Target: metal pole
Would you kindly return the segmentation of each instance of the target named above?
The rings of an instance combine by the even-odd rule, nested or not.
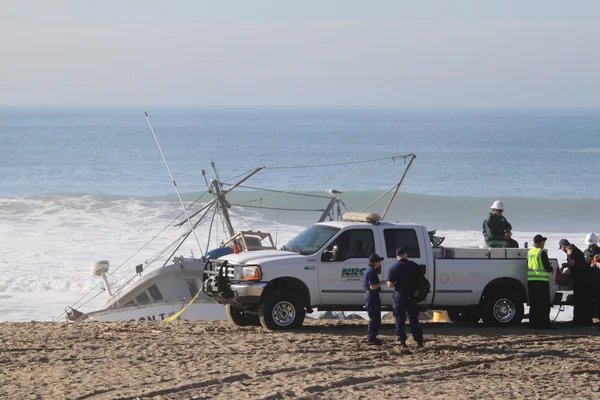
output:
[[[183,201],[175,180],[172,174],[165,156],[163,152],[159,141],[151,123],[149,117],[139,93],[134,80],[129,69],[126,64],[126,67],[137,96],[139,100],[141,107],[144,112],[146,119],[154,138],[160,152],[162,158],[172,181],[174,185],[179,200],[190,226],[202,256],[204,257],[204,253],[201,247],[195,231]]]
[[[397,193],[399,188],[405,177],[413,161],[416,157],[416,155],[412,154],[411,153],[409,161],[406,167],[405,168],[400,180],[397,184],[395,189],[390,199],[383,212],[381,217],[381,221],[383,221]]]

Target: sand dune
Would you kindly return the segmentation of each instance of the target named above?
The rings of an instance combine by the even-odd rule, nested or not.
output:
[[[385,324],[382,329],[383,347],[373,347],[360,342],[366,331],[366,321],[343,321],[309,320],[304,328],[295,332],[273,333],[258,327],[238,328],[224,322],[124,323],[0,323],[0,398],[17,399],[190,399],[251,399],[332,398],[338,399],[407,398],[475,399],[488,398],[600,398],[600,328],[572,328],[560,323],[547,331],[531,331],[524,326],[503,329],[432,323],[424,324],[426,344],[424,349],[400,349],[394,341],[393,324]]]

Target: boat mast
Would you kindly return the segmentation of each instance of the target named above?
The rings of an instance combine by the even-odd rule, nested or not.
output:
[[[217,208],[215,211],[216,213],[218,208],[221,212],[225,225],[230,237],[234,236],[235,234],[230,218],[228,210],[232,205],[226,200],[225,196],[225,192],[222,191],[220,181],[217,179],[211,179],[211,188],[214,197],[216,201]]]
[[[413,161],[416,157],[415,153],[409,155],[409,160],[399,181],[396,185],[393,193],[381,216],[381,221],[383,221],[401,185]]]
[[[127,65],[126,67],[129,75],[142,109],[144,113],[146,119],[154,138],[157,145],[162,158],[171,179],[183,210],[189,223],[192,232],[194,236],[202,257],[204,257],[204,253],[200,245],[199,240],[197,236],[188,214],[187,209],[184,204],[182,198],[175,180],[172,174],[165,156],[162,149],[159,141],[151,123],[149,117],[130,71]]]
[[[225,197],[226,195],[265,167],[260,167],[256,168],[240,180],[234,184],[227,190],[223,192],[221,182],[219,181],[217,171],[214,162],[210,162],[217,179],[211,180],[211,185],[214,197],[216,201],[217,209],[219,209],[221,213],[230,237],[232,237],[236,234],[231,222],[228,209],[232,207]]]

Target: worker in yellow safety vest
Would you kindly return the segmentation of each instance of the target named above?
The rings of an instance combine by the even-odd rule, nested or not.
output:
[[[530,310],[529,311],[529,327],[535,329],[547,329],[549,326],[549,316],[551,304],[550,299],[550,274],[553,270],[550,264],[547,253],[543,251],[547,238],[539,234],[533,238],[534,247],[530,249],[527,255],[527,264],[528,294]]]

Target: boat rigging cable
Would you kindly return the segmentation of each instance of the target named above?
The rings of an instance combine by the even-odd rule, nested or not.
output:
[[[336,163],[315,165],[307,165],[285,166],[278,166],[264,167],[270,169],[289,169],[312,168],[316,168],[336,166],[341,166],[345,165],[358,164],[370,162],[380,161],[389,158],[388,157],[384,158],[381,158],[365,160],[353,161],[340,163]],[[407,155],[393,156],[391,157],[391,161],[395,161],[399,159],[405,159],[410,157],[414,154],[405,154]]]
[[[134,80],[130,71],[127,65],[126,66],[127,70],[134,88],[142,109],[144,112],[145,117],[152,133],[159,150],[162,158],[169,174],[175,189],[183,210],[189,223],[191,229],[195,238],[197,244],[202,256],[204,257],[204,253],[202,249],[198,238],[194,229],[191,221],[188,215],[187,209],[184,204],[180,193],[175,180],[172,174],[165,156],[162,149],[159,141],[151,123],[149,117],[142,100]]]
[[[265,196],[260,198],[249,200],[235,204],[232,204],[237,206],[258,201],[262,201],[263,199],[278,196],[284,194],[290,194],[299,190],[304,189],[326,183],[356,174],[384,165],[394,162],[398,159],[405,159],[410,157],[414,157],[414,153],[401,156],[396,156],[385,162],[370,166],[338,176],[318,182],[311,184],[306,185],[289,190],[277,193],[269,196]],[[366,161],[362,161],[350,162],[353,163],[360,163],[369,162],[368,160]],[[318,167],[331,166],[331,164],[327,165],[321,165]],[[341,163],[337,165],[344,165],[348,163]],[[302,166],[297,166],[294,168],[302,168]],[[316,167],[314,166],[303,166],[306,167]],[[381,159],[375,160],[380,161]]]

